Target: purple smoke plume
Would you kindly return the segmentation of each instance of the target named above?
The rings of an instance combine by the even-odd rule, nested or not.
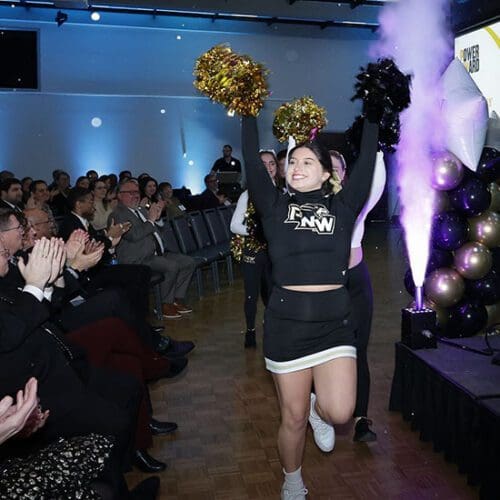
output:
[[[415,285],[419,286],[423,284],[429,252],[434,199],[434,192],[431,187],[432,161],[432,151],[444,151],[445,137],[444,124],[440,109],[442,98],[440,78],[452,57],[451,37],[446,25],[446,15],[449,4],[449,0],[402,0],[384,7],[380,16],[380,39],[372,49],[372,57],[392,57],[402,72],[412,74],[411,95],[411,106],[401,114],[401,134],[396,156],[398,168],[398,185],[402,208],[401,219],[405,234],[406,244]]]

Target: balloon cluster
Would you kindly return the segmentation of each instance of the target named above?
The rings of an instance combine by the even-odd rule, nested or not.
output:
[[[297,143],[303,143],[313,139],[316,133],[324,127],[327,123],[326,114],[326,110],[315,103],[312,97],[308,96],[304,96],[282,105],[274,112],[273,131],[274,136],[281,142],[286,142],[291,135]]]
[[[427,268],[427,274],[424,284],[425,304],[437,313],[438,325],[443,335],[450,337],[472,336],[487,326],[500,321],[500,153],[492,148],[484,147],[476,173],[464,167],[460,160],[450,153],[435,155],[432,184],[437,196],[437,212],[434,218],[432,234],[432,248]],[[414,285],[410,269],[405,274],[405,287],[410,294],[414,295]]]
[[[354,158],[359,151],[363,117],[379,124],[379,143],[381,150],[394,152],[394,145],[398,143],[400,127],[399,114],[410,105],[410,87],[411,77],[402,73],[391,59],[379,59],[376,63],[369,63],[365,68],[361,68],[361,73],[357,75],[357,82],[355,86],[356,93],[350,100],[362,99],[363,103],[363,115],[357,118],[350,129],[346,133],[346,138]]]
[[[195,78],[194,85],[199,91],[208,96],[211,100],[221,103],[231,112],[246,116],[257,116],[263,105],[265,99],[269,94],[266,78],[268,71],[260,64],[252,60],[249,56],[237,54],[227,45],[217,45],[197,58],[194,73]]]

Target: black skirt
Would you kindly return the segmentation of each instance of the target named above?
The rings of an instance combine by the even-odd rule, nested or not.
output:
[[[313,367],[339,357],[356,357],[354,327],[350,315],[350,301],[348,292],[344,287],[324,292],[298,292],[274,286],[265,314],[264,329],[264,352],[267,369],[275,373],[287,373]]]

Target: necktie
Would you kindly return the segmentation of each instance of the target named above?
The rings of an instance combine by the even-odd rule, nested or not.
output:
[[[163,242],[160,235],[157,231],[155,226],[155,230],[153,233],[156,250],[157,255],[163,255],[164,251],[164,247]],[[134,209],[134,211],[140,220],[144,222],[148,222],[144,215],[141,211],[140,209]]]

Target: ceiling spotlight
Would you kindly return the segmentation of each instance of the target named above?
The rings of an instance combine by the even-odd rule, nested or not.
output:
[[[99,12],[93,11],[90,16],[91,20],[97,22],[100,20],[100,16]]]
[[[61,11],[58,11],[56,15],[55,20],[57,24],[58,27],[62,26],[67,20],[68,19],[68,15],[65,13]]]

